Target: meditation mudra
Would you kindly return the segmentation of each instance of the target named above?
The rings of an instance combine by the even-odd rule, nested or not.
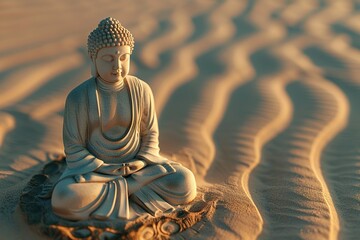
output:
[[[107,18],[100,22],[97,28],[91,32],[88,38],[88,49],[92,62],[92,77],[70,92],[66,101],[64,114],[63,137],[67,166],[55,186],[52,196],[51,202],[54,213],[61,217],[71,220],[102,219],[132,219],[145,213],[154,214],[158,212],[170,212],[174,210],[174,206],[184,204],[193,200],[196,195],[196,182],[192,172],[178,163],[169,160],[161,156],[159,152],[158,133],[158,125],[152,92],[148,84],[137,78],[129,75],[130,57],[134,47],[134,40],[132,34],[115,19]]]

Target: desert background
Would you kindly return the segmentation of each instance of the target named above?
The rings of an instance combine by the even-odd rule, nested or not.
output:
[[[87,36],[103,18],[110,16],[119,20],[135,36],[135,49],[132,55],[131,73],[149,83],[154,93],[160,129],[160,146],[163,154],[181,162],[195,173],[199,187],[218,196],[219,200],[214,215],[197,230],[190,229],[178,239],[359,239],[360,231],[360,0],[242,0],[206,1],[194,0],[112,1],[108,0],[90,1],[1,0],[0,5],[0,239],[46,239],[25,223],[18,208],[19,198],[22,190],[31,177],[52,159],[63,152],[62,139],[63,108],[67,93],[90,76],[90,63],[86,47]]]

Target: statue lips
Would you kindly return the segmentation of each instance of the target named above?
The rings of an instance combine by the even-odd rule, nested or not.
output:
[[[115,70],[117,71],[112,71],[112,73],[111,74],[115,76],[120,76],[122,72],[122,70]]]

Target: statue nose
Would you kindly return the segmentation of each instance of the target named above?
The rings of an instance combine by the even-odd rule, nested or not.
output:
[[[120,68],[120,64],[119,63],[115,63],[113,66],[114,71],[115,70],[118,70]]]

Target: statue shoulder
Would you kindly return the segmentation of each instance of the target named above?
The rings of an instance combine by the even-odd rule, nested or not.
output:
[[[148,83],[147,83],[143,81],[142,82],[143,95],[145,98],[149,98],[149,99],[153,98],[153,95],[152,90]]]
[[[128,79],[134,87],[138,89],[142,92],[146,94],[152,94],[152,91],[148,83],[147,83],[139,78],[135,76],[128,75]]]
[[[67,102],[71,102],[73,103],[78,102],[82,100],[87,97],[88,89],[94,80],[93,78],[90,78],[74,88],[75,89],[71,90],[67,97]]]

